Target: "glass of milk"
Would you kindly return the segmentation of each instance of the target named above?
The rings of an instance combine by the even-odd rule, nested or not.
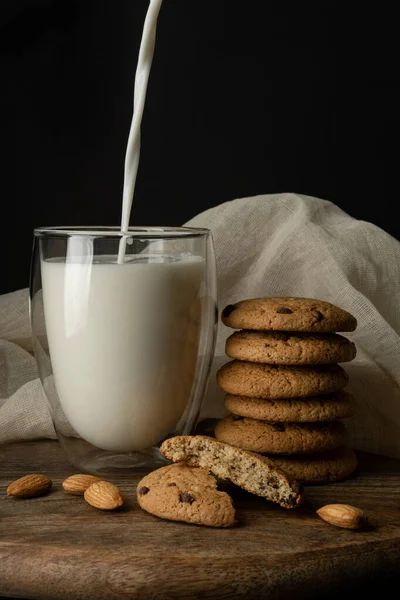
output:
[[[69,227],[35,229],[30,292],[35,356],[57,434],[70,462],[83,471],[100,474],[156,468],[164,462],[157,448],[168,436],[190,434],[196,425],[213,356],[217,323],[216,286],[216,269],[211,233],[207,229],[140,227],[130,229],[123,234],[115,227],[67,228]],[[121,262],[121,246],[124,250]]]

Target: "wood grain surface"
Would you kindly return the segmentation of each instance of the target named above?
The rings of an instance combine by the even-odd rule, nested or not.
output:
[[[102,512],[91,507],[80,497],[69,495],[61,487],[62,480],[76,471],[65,460],[57,442],[42,441],[0,446],[0,596],[17,598],[98,600],[105,599],[224,598],[292,598],[296,599],[333,598],[340,594],[344,599],[359,591],[379,591],[381,598],[400,574],[400,461],[360,453],[360,466],[357,475],[347,481],[328,485],[306,487],[306,503],[297,510],[286,510],[235,488],[229,488],[237,508],[238,525],[231,529],[221,530],[164,521],[143,512],[136,503],[135,489],[139,476],[111,480],[119,485],[125,496],[125,506],[116,512]],[[362,531],[338,529],[322,521],[314,511],[325,504],[336,502],[353,504],[363,509],[369,518],[369,527]],[[54,479],[53,489],[49,495],[38,498],[19,500],[6,496],[6,488],[14,479],[30,472],[40,472]]]

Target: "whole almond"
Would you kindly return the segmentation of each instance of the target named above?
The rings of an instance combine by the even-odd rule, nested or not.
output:
[[[331,505],[326,505],[316,511],[320,518],[335,526],[348,529],[358,529],[364,525],[367,520],[362,510],[356,507],[346,504],[329,504]]]
[[[52,480],[41,474],[29,474],[18,479],[9,485],[7,489],[7,495],[19,498],[29,498],[39,496],[48,493],[52,485]]]
[[[113,510],[123,505],[123,496],[118,487],[111,483],[106,481],[101,480],[91,484],[84,493],[84,499],[93,507],[103,510]]]
[[[64,490],[71,494],[78,495],[83,495],[87,488],[94,483],[101,480],[99,478],[91,475],[83,474],[76,474],[69,477],[63,481],[62,485]]]

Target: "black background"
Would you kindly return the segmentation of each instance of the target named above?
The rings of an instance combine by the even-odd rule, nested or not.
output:
[[[234,198],[273,192],[298,192],[331,200],[355,217],[374,222],[399,239],[400,223],[395,217],[398,200],[399,88],[397,21],[391,3],[366,4],[322,1],[282,2],[263,0],[165,0],[159,19],[157,42],[142,130],[142,152],[131,224],[179,225],[202,210]],[[33,227],[41,225],[114,225],[120,222],[124,153],[131,120],[133,80],[147,0],[2,0],[0,4],[2,188],[2,227],[0,252],[6,257],[0,280],[0,293],[27,286]]]

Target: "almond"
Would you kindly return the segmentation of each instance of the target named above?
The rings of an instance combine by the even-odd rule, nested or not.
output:
[[[76,474],[69,477],[63,481],[62,485],[65,491],[71,494],[78,495],[83,495],[87,488],[95,482],[100,480],[100,478],[91,475],[83,474]]]
[[[101,480],[91,484],[84,493],[84,499],[93,507],[103,510],[113,510],[123,505],[123,496],[118,487],[111,483],[106,481]]]
[[[367,520],[362,510],[356,507],[346,504],[329,504],[331,505],[326,505],[316,511],[320,518],[335,526],[350,529],[359,529]]]
[[[41,474],[29,474],[18,479],[9,485],[7,489],[7,495],[20,498],[28,498],[42,495],[48,493],[52,485],[52,480]]]

